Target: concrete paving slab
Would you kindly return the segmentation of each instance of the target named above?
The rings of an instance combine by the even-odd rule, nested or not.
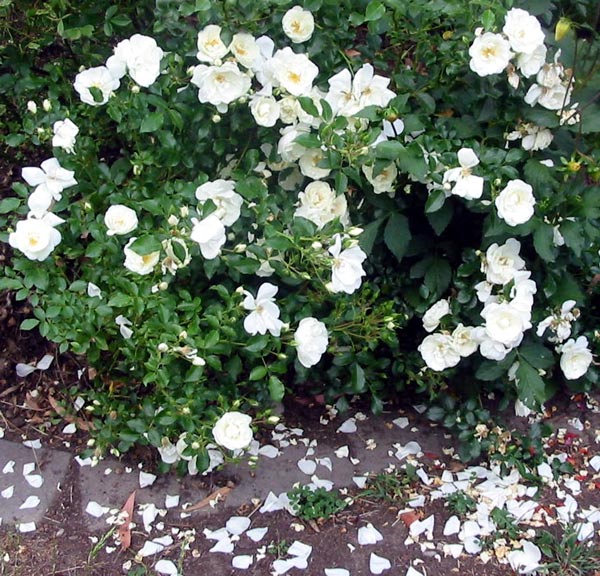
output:
[[[59,490],[64,483],[72,458],[71,454],[61,451],[41,448],[35,449],[8,440],[0,440],[0,515],[3,524],[16,525],[19,530],[27,530],[31,523],[40,523],[59,494]]]

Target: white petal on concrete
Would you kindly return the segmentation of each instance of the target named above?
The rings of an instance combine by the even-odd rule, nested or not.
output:
[[[232,535],[240,535],[248,529],[251,523],[251,519],[249,517],[239,516],[232,516],[226,523],[225,529]]]
[[[258,451],[259,454],[268,458],[276,458],[280,453],[279,449],[272,445],[263,445]]]
[[[65,434],[74,434],[77,430],[76,426],[74,423],[70,423],[63,428],[62,433]]]
[[[577,540],[581,542],[588,539],[592,538],[594,535],[594,524],[590,522],[579,522],[574,525],[574,528],[577,534]]]
[[[163,574],[169,576],[177,576],[178,574],[177,568],[175,564],[171,560],[161,559],[155,564],[154,568],[158,573]]]
[[[230,553],[234,550],[234,543],[228,538],[224,538],[219,540],[218,540],[216,544],[208,551],[213,552]]]
[[[5,465],[2,470],[2,473],[5,474],[14,473],[15,461],[13,460],[9,460]]]
[[[394,445],[397,449],[395,456],[398,460],[402,460],[411,455],[418,455],[421,451],[421,447],[417,442],[413,441],[409,441],[405,446],[399,445],[401,444]]]
[[[145,472],[141,470],[139,473],[139,484],[140,488],[144,488],[152,485],[155,481],[157,477],[156,475],[149,473]]]
[[[323,466],[329,470],[330,471],[332,471],[332,463],[331,458],[327,457],[323,457],[325,458],[317,458],[316,461],[319,465]]]
[[[25,463],[23,466],[23,476],[25,476],[29,475],[35,470],[36,464],[33,462],[28,462],[30,463]]]
[[[145,504],[142,511],[142,521],[146,532],[150,532],[152,528],[152,524],[155,520],[158,515],[159,511],[153,503]]]
[[[148,540],[144,543],[143,547],[139,550],[137,554],[144,557],[156,554],[164,550],[165,546],[157,542]]]
[[[276,511],[284,509],[284,504],[279,497],[274,494],[273,492],[269,492],[266,499],[262,506],[259,510],[260,513],[264,513]]]
[[[244,570],[249,568],[252,564],[254,559],[253,560],[253,555],[239,555],[232,558],[232,567],[235,568]]]
[[[47,354],[42,357],[42,359],[36,364],[36,368],[40,370],[47,370],[50,366],[54,360],[54,356],[50,354]]]
[[[391,568],[391,562],[386,558],[379,556],[374,553],[370,553],[369,566],[371,573],[377,575]]]
[[[203,533],[206,539],[219,541],[225,539],[229,540],[230,533],[225,529],[227,528],[223,527],[216,530],[211,530],[207,528],[203,529]]]
[[[463,544],[444,544],[443,551],[445,556],[450,556],[456,559],[460,557],[463,551]]]
[[[105,514],[109,511],[109,507],[105,507],[94,501],[89,501],[86,507],[85,512],[90,515],[94,517],[99,518]]]
[[[11,485],[7,487],[7,488],[0,492],[0,496],[3,498],[8,499],[12,497],[14,493],[14,485]]]
[[[333,481],[325,479],[321,479],[314,475],[311,478],[311,483],[314,485],[315,489],[323,488],[327,491],[331,491],[334,485]]]
[[[41,442],[38,438],[34,440],[28,440],[23,442],[23,445],[30,448],[35,449],[40,449],[41,447]]]
[[[19,362],[16,366],[16,373],[19,378],[23,378],[27,376],[35,371],[36,367],[30,364],[20,363]]]
[[[246,536],[248,536],[252,541],[257,542],[261,541],[268,531],[268,527],[263,527],[259,528],[254,528],[246,532]]]
[[[36,530],[36,526],[35,522],[24,522],[26,523],[21,523],[17,524],[19,532],[24,533],[31,532]]]
[[[334,452],[337,458],[347,458],[349,455],[349,449],[347,445],[344,445],[335,450]]]
[[[356,420],[353,416],[343,423],[342,424],[337,430],[337,432],[346,433],[353,433],[357,431]]]
[[[297,464],[299,469],[305,474],[310,476],[315,473],[316,467],[316,461],[308,460],[302,457]]]
[[[30,486],[34,488],[38,488],[42,486],[44,481],[42,476],[40,475],[34,474],[30,474],[25,476],[25,479]]]
[[[312,551],[312,546],[305,544],[300,541],[294,541],[288,550],[288,555],[307,559],[310,555]]]
[[[91,466],[92,462],[92,461],[91,457],[83,458],[78,457],[80,456],[75,456],[75,460],[79,465],[81,467],[87,466]]]
[[[454,534],[458,534],[460,530],[460,520],[456,515],[452,515],[446,522],[443,531],[443,536],[449,536]]]
[[[589,464],[596,472],[600,471],[600,455],[596,455],[589,460]]]
[[[342,568],[324,568],[325,576],[350,576],[350,572],[346,569]]]
[[[405,576],[424,576],[423,573],[417,570],[411,566],[409,566]]]
[[[408,427],[409,423],[409,419],[405,417],[400,417],[393,420],[393,424],[402,429]]]
[[[354,476],[352,479],[355,484],[360,488],[364,488],[368,479],[368,476]]]
[[[383,535],[370,523],[365,526],[360,527],[358,531],[358,543],[361,545],[368,545],[375,544],[383,539]]]
[[[39,496],[31,495],[27,497],[27,498],[19,508],[23,510],[26,509],[36,508],[39,504],[40,500]]]
[[[278,559],[273,562],[272,567],[273,572],[271,573],[277,576],[282,575],[286,573],[291,569],[295,567],[294,563],[288,559]]]
[[[177,507],[179,504],[180,496],[178,495],[168,495],[168,493],[165,497],[165,508],[169,509],[172,508]]]

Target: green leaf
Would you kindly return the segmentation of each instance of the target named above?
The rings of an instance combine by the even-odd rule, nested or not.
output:
[[[161,243],[158,239],[153,236],[143,236],[138,238],[131,244],[129,248],[141,256],[147,255],[153,252],[160,251],[161,249]]]
[[[551,350],[550,350],[540,343],[532,341],[528,341],[520,345],[518,349],[518,356],[526,359],[529,364],[538,369],[546,369],[554,364],[554,356]]]
[[[376,146],[375,151],[376,157],[389,160],[396,160],[405,149],[405,148],[400,142],[394,141],[385,141],[380,143]]]
[[[304,111],[308,114],[314,117],[319,117],[320,115],[318,109],[311,98],[306,96],[299,96],[297,99],[301,106]]]
[[[453,214],[453,205],[449,202],[443,204],[442,208],[434,212],[426,214],[427,219],[437,235],[441,235],[451,221]]]
[[[22,289],[23,285],[21,281],[13,278],[2,277],[0,280],[0,291],[7,290],[17,290]]]
[[[441,257],[436,256],[432,258],[431,263],[424,276],[424,282],[431,292],[440,295],[448,288],[452,277],[452,271],[449,262]]]
[[[21,330],[26,331],[32,330],[34,328],[39,325],[39,319],[30,318],[26,319],[21,323],[20,328]]]
[[[486,31],[492,31],[495,21],[495,13],[489,9],[484,11],[481,18],[482,23]]]
[[[404,215],[397,213],[393,213],[389,218],[384,230],[384,241],[386,245],[396,258],[400,262],[404,256],[412,236],[409,227],[408,219]]]
[[[0,203],[0,214],[4,214],[15,211],[20,205],[22,201],[18,198],[4,198]]]
[[[539,256],[544,260],[548,262],[554,262],[556,257],[556,249],[553,240],[554,236],[553,227],[549,224],[539,221],[539,223],[535,229],[533,235],[533,241],[535,249]]]
[[[363,231],[359,238],[359,242],[360,246],[365,253],[366,253],[368,257],[371,253],[379,231],[381,225],[385,219],[385,217],[381,217],[376,220],[364,226],[363,227]]]
[[[268,383],[269,392],[271,400],[275,402],[279,402],[283,399],[285,392],[285,388],[282,382],[278,377],[274,376],[270,376]]]
[[[441,209],[445,202],[446,198],[444,190],[440,189],[433,189],[430,193],[425,205],[425,213],[429,214],[437,211]]]
[[[244,349],[251,352],[258,352],[264,349],[267,345],[269,341],[269,336],[265,335],[256,335],[250,338],[248,343]]]
[[[519,358],[519,366],[516,372],[516,388],[519,399],[527,406],[531,408],[535,408],[540,406],[547,400],[549,395],[544,381],[536,369],[523,358]]]
[[[351,370],[351,391],[355,394],[359,394],[365,392],[366,388],[366,383],[365,374],[363,368],[357,363],[353,363]]]
[[[578,259],[580,257],[585,244],[585,239],[583,233],[583,228],[580,223],[575,222],[568,220],[564,220],[560,225],[560,232],[563,236],[566,244],[573,252]]]
[[[369,22],[378,20],[382,18],[385,14],[386,10],[385,6],[377,0],[371,0],[367,6],[365,13],[365,21]]]
[[[108,306],[119,307],[124,307],[128,306],[131,302],[131,298],[128,294],[118,293],[109,300],[107,304]]]
[[[249,376],[249,380],[252,381],[262,380],[267,376],[268,372],[268,370],[266,366],[255,366],[251,371]]]
[[[164,116],[162,112],[158,111],[147,114],[144,118],[140,126],[140,133],[149,133],[154,132],[161,128],[163,124],[164,120]]]
[[[321,141],[318,136],[319,135],[313,134],[304,133],[299,135],[295,138],[294,142],[306,148],[321,148]]]
[[[408,173],[415,179],[419,181],[423,181],[427,175],[428,169],[423,153],[418,144],[413,143],[400,151],[397,159],[398,165],[401,171]]]

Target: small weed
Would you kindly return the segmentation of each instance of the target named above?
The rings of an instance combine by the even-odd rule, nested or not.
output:
[[[458,491],[453,493],[446,499],[447,505],[451,512],[460,516],[466,515],[475,511],[477,507],[476,501],[472,497],[461,491]]]
[[[543,573],[549,576],[590,576],[600,572],[600,546],[595,542],[584,541],[580,543],[577,539],[577,529],[573,526],[567,526],[561,537],[548,532],[542,532],[538,538],[536,543],[545,556],[553,560],[545,564],[543,568]]]
[[[406,491],[408,487],[412,485],[416,478],[415,467],[408,465],[405,470],[396,470],[389,472],[384,472],[377,474],[368,480],[366,488],[359,493],[358,498],[368,498],[390,502],[403,502],[406,498]]]
[[[267,549],[267,553],[272,555],[276,557],[277,559],[281,558],[286,555],[291,543],[284,539],[276,541],[272,541],[268,544]]]
[[[328,519],[345,508],[348,504],[341,496],[338,491],[328,491],[323,488],[312,490],[307,486],[295,486],[292,490],[287,493],[294,511],[297,516],[303,520],[307,520]]]

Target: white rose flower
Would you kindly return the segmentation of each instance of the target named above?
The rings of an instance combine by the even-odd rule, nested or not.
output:
[[[509,238],[502,247],[495,243],[490,246],[486,252],[485,268],[486,274],[486,280],[490,283],[504,285],[511,281],[515,276],[516,271],[524,269],[525,261],[519,256],[520,246],[520,242],[513,238]]]
[[[165,257],[161,262],[161,270],[164,276],[167,271],[174,275],[179,269],[187,266],[191,261],[191,256],[184,240],[180,238],[174,237],[162,241],[162,246],[165,253]],[[175,245],[179,247],[176,254]]]
[[[294,96],[309,96],[312,88],[312,84],[318,73],[318,67],[304,54],[295,54],[289,46],[277,51],[273,57],[271,63],[274,73],[274,79],[277,85],[280,86]]]
[[[153,272],[155,267],[158,263],[160,255],[160,251],[156,251],[145,255],[140,255],[132,249],[130,247],[137,238],[132,236],[124,248],[125,259],[124,266],[132,272],[142,275],[147,275]]]
[[[469,54],[471,58],[469,65],[472,71],[482,77],[500,73],[506,69],[513,54],[510,49],[510,43],[500,34],[496,34],[487,32],[475,38],[469,50]]]
[[[159,452],[162,462],[168,464],[172,464],[177,462],[180,458],[176,445],[172,444],[170,440],[166,437],[161,438],[161,446],[157,448]]]
[[[364,251],[358,246],[354,246],[348,249],[342,250],[342,237],[337,233],[334,237],[334,245],[327,249],[334,258],[332,266],[332,270],[331,291],[335,293],[340,292],[351,294],[360,287],[362,281],[361,279],[366,273],[362,267],[362,264],[367,257]]]
[[[9,234],[9,245],[21,251],[29,260],[44,261],[54,249],[61,242],[61,233],[54,227],[64,221],[53,215],[48,215],[47,217],[39,218],[31,218],[17,222],[15,230]]]
[[[459,323],[452,333],[452,338],[457,351],[461,357],[466,357],[471,355],[477,350],[478,344],[473,337],[473,327],[465,326],[461,323]]]
[[[472,175],[472,168],[479,164],[479,160],[474,151],[470,148],[461,148],[457,154],[458,161],[460,166],[452,169],[446,170],[443,176],[443,184],[455,182],[451,189],[452,194],[468,199],[478,199],[482,196],[484,181],[483,177]]]
[[[87,69],[77,74],[74,83],[74,88],[78,93],[82,102],[94,106],[99,106],[107,103],[110,96],[120,87],[120,82],[118,78],[114,77],[106,66],[100,66]],[[96,88],[101,93],[97,102],[89,88]]]
[[[471,334],[474,340],[479,346],[479,351],[482,356],[488,359],[496,361],[502,361],[511,350],[503,344],[497,341],[492,339],[488,336],[484,327],[479,326],[472,329]]]
[[[395,163],[392,162],[386,166],[375,176],[373,176],[373,166],[367,165],[362,165],[362,170],[366,177],[373,187],[374,194],[388,193],[393,196],[395,189],[394,185],[398,172]]]
[[[104,222],[107,228],[108,228],[107,233],[108,236],[128,234],[137,228],[138,224],[138,219],[135,211],[132,209],[123,205],[117,204],[109,207],[104,216]]]
[[[221,31],[221,27],[217,25],[208,25],[198,33],[197,40],[197,59],[202,62],[208,62],[211,64],[218,64],[223,57],[227,55],[228,51],[228,47],[222,42],[220,35]]]
[[[195,196],[202,204],[210,199],[216,206],[216,211],[212,213],[217,216],[225,226],[230,226],[234,224],[240,216],[243,198],[234,191],[235,182],[231,180],[219,179],[207,182],[198,187],[195,192]]]
[[[195,218],[192,219],[193,226],[190,238],[199,244],[200,250],[203,257],[208,260],[214,259],[220,254],[221,248],[226,243],[226,233],[224,223],[213,213],[200,221]]]
[[[160,73],[160,65],[164,53],[152,37],[136,34],[130,38],[123,40],[117,44],[114,50],[114,55],[107,59],[106,66],[115,77],[122,77],[126,70],[137,85],[144,87],[149,87],[155,82]]]
[[[495,203],[499,217],[503,219],[509,226],[516,226],[524,223],[530,220],[534,213],[535,198],[533,194],[533,190],[530,185],[519,179],[515,179],[508,182],[508,183],[496,198]]]
[[[22,169],[22,178],[30,185],[36,187],[35,192],[43,193],[51,195],[57,201],[61,199],[63,190],[77,184],[77,182],[74,177],[74,172],[66,169],[62,168],[59,162],[56,158],[51,158],[42,162],[39,168],[35,167],[26,167]]]
[[[291,95],[287,95],[279,100],[279,117],[283,124],[293,124],[297,123],[301,109],[300,103],[296,97]]]
[[[245,33],[235,33],[229,46],[229,50],[240,64],[250,70],[260,57],[260,50],[255,38],[251,34]]]
[[[251,85],[250,77],[246,74],[240,71],[236,63],[232,62],[227,62],[220,66],[211,66],[199,65],[195,67],[191,81],[195,85],[199,87],[198,96],[199,101],[203,103],[209,103],[215,105],[218,111],[223,113],[227,111],[228,104],[240,98],[248,93]]]
[[[280,105],[275,98],[269,95],[261,95],[257,92],[250,101],[250,110],[257,125],[267,127],[271,127],[275,125],[280,115]]]
[[[542,128],[534,125],[530,130],[529,133],[524,136],[522,140],[522,146],[524,150],[531,151],[543,150],[549,146],[553,139],[553,134],[546,128]]]
[[[516,60],[516,64],[517,68],[526,79],[537,74],[545,63],[547,52],[547,47],[543,44],[541,44],[535,48],[533,52],[529,53],[518,53]]]
[[[312,35],[314,31],[314,18],[311,12],[303,9],[301,6],[294,6],[285,13],[282,20],[282,25],[285,35],[294,43],[301,43],[307,41]]]
[[[532,272],[526,271],[517,271],[513,280],[515,282],[510,291],[511,305],[525,313],[530,314],[534,301],[533,297],[537,292],[537,286],[534,280],[530,278]]]
[[[236,411],[232,411],[226,413],[218,419],[213,428],[212,433],[216,443],[225,448],[231,450],[240,450],[249,446],[253,438],[253,433],[251,427],[252,418],[248,415]]]
[[[322,355],[326,351],[328,343],[328,332],[324,323],[312,317],[308,317],[301,320],[297,329],[294,335],[294,340],[296,344],[298,357],[299,362],[308,369],[319,362]]]
[[[439,325],[442,318],[450,313],[450,307],[447,299],[441,299],[435,303],[427,310],[423,316],[422,321],[424,329],[428,332],[433,332]]]
[[[279,337],[284,322],[279,319],[280,311],[274,299],[279,287],[267,282],[262,284],[258,290],[256,298],[249,292],[245,290],[243,292],[245,298],[242,304],[244,309],[252,311],[244,320],[244,328],[249,334],[254,335],[258,333],[264,335],[268,331],[274,336]]]
[[[417,348],[428,367],[435,371],[442,371],[448,368],[456,366],[460,361],[461,357],[456,348],[453,338],[449,335],[440,333],[436,333],[427,336]]]
[[[71,154],[74,152],[74,148],[76,141],[76,137],[79,132],[79,128],[69,119],[67,119],[54,122],[53,127],[53,131],[52,146],[64,149],[67,153]]]
[[[507,36],[510,43],[510,47],[517,53],[525,53],[530,54],[535,51],[538,47],[544,43],[545,35],[538,20],[525,10],[517,8],[513,8],[506,13],[505,22],[502,32]]]
[[[287,126],[280,130],[281,137],[277,146],[277,151],[284,162],[296,162],[307,150],[305,147],[295,141],[300,134],[304,134],[310,132],[310,127],[305,124],[298,124],[291,126]]]
[[[324,152],[318,148],[314,148],[312,149],[308,149],[299,159],[298,164],[303,175],[315,180],[319,180],[328,176],[331,171],[329,168],[323,168],[318,165],[325,159]]]
[[[580,336],[575,340],[571,338],[566,343],[562,345],[559,351],[561,352],[560,366],[565,378],[572,380],[582,377],[587,371],[593,360],[592,354],[588,347],[588,339],[584,336]]]
[[[336,218],[340,218],[341,223],[347,222],[347,201],[343,194],[336,196],[335,192],[327,182],[319,181],[315,181],[308,184],[303,192],[299,192],[299,198],[300,204],[293,215],[296,217],[302,217],[313,222],[320,228]]]
[[[485,327],[486,333],[491,339],[501,343],[507,347],[513,348],[519,345],[523,336],[523,332],[531,327],[529,320],[528,315],[517,309],[509,303],[504,302],[502,303],[493,303],[487,304],[481,312],[481,316],[486,320]]]

